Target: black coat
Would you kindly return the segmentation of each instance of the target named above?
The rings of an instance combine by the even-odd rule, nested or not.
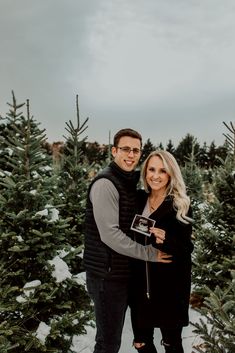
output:
[[[176,212],[173,207],[173,200],[168,196],[157,210],[152,213],[150,217],[156,221],[155,227],[164,229],[166,233],[164,244],[160,245],[156,244],[154,235],[147,237],[139,233],[135,232],[136,241],[143,243],[151,243],[162,251],[172,255],[172,263],[167,264],[148,262],[132,259],[132,276],[130,294],[130,303],[132,319],[135,325],[142,327],[158,327],[173,328],[188,325],[189,320],[188,314],[191,280],[191,253],[193,249],[193,245],[191,241],[192,225],[183,223],[176,219]],[[146,203],[148,195],[141,190],[139,194],[139,213],[142,213]],[[147,288],[147,281],[149,284],[149,290],[150,298],[146,296]]]

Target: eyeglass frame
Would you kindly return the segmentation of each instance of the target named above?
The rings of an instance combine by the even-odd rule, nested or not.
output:
[[[116,148],[121,150],[123,153],[130,154],[132,151],[134,155],[137,155],[141,153],[142,151],[141,149],[137,148],[131,148],[127,146],[120,147],[118,145]]]

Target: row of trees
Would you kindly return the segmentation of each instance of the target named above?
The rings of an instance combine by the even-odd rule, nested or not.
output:
[[[193,150],[195,161],[199,167],[209,170],[217,166],[221,165],[221,159],[224,160],[227,154],[228,144],[226,140],[223,146],[216,146],[213,140],[209,146],[205,142],[201,147],[198,142],[196,137],[188,133],[179,143],[177,147],[174,146],[171,140],[166,144],[165,148],[162,143],[154,145],[149,138],[143,145],[142,153],[140,163],[142,163],[151,151],[158,149],[165,149],[173,154],[176,158],[180,165],[184,165],[188,160],[191,156]],[[90,142],[84,141],[81,145],[81,149],[83,153],[83,159],[89,164],[94,164],[99,166],[106,162],[109,158],[110,154],[110,146],[107,144],[103,144],[101,145],[97,142]],[[64,142],[56,142],[60,147],[61,154],[63,154],[64,146]],[[45,147],[47,148],[49,154],[53,152],[51,146],[48,142]]]
[[[109,161],[109,146],[97,146],[96,154],[91,153],[91,145],[81,136],[87,128],[87,119],[80,125],[78,99],[76,99],[77,120],[75,125],[69,120],[66,125],[67,136],[58,162],[51,155],[45,132],[30,114],[29,104],[18,104],[13,93],[9,113],[0,120],[0,241],[1,247],[0,270],[0,352],[74,352],[73,341],[74,336],[83,334],[87,324],[92,324],[92,307],[84,286],[82,261],[83,247],[83,221],[87,186],[93,171],[97,171]],[[194,348],[197,352],[234,353],[235,331],[234,245],[235,237],[234,229],[235,185],[234,128],[231,122],[224,146],[216,148],[212,159],[212,146],[206,160],[211,163],[202,162],[202,149],[193,136],[187,135],[175,149],[168,144],[167,149],[173,153],[180,162],[184,176],[192,201],[194,213],[194,234],[195,250],[193,256],[193,277],[194,293],[201,298],[202,305],[200,309],[203,316],[199,324],[195,324],[195,330],[203,338],[204,346]],[[156,147],[163,148],[162,146],[154,146],[149,139],[144,146],[142,158]],[[26,108],[25,115],[20,111]]]

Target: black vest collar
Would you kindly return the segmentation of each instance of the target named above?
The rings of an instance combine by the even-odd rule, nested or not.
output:
[[[118,177],[130,187],[136,188],[138,182],[140,177],[140,172],[138,171],[133,171],[129,172],[125,171],[118,166],[113,160],[109,165],[109,166]]]

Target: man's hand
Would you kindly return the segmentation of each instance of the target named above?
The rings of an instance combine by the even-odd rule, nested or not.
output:
[[[172,261],[172,255],[166,253],[161,251],[162,250],[157,249],[157,262],[166,263],[171,263]]]

